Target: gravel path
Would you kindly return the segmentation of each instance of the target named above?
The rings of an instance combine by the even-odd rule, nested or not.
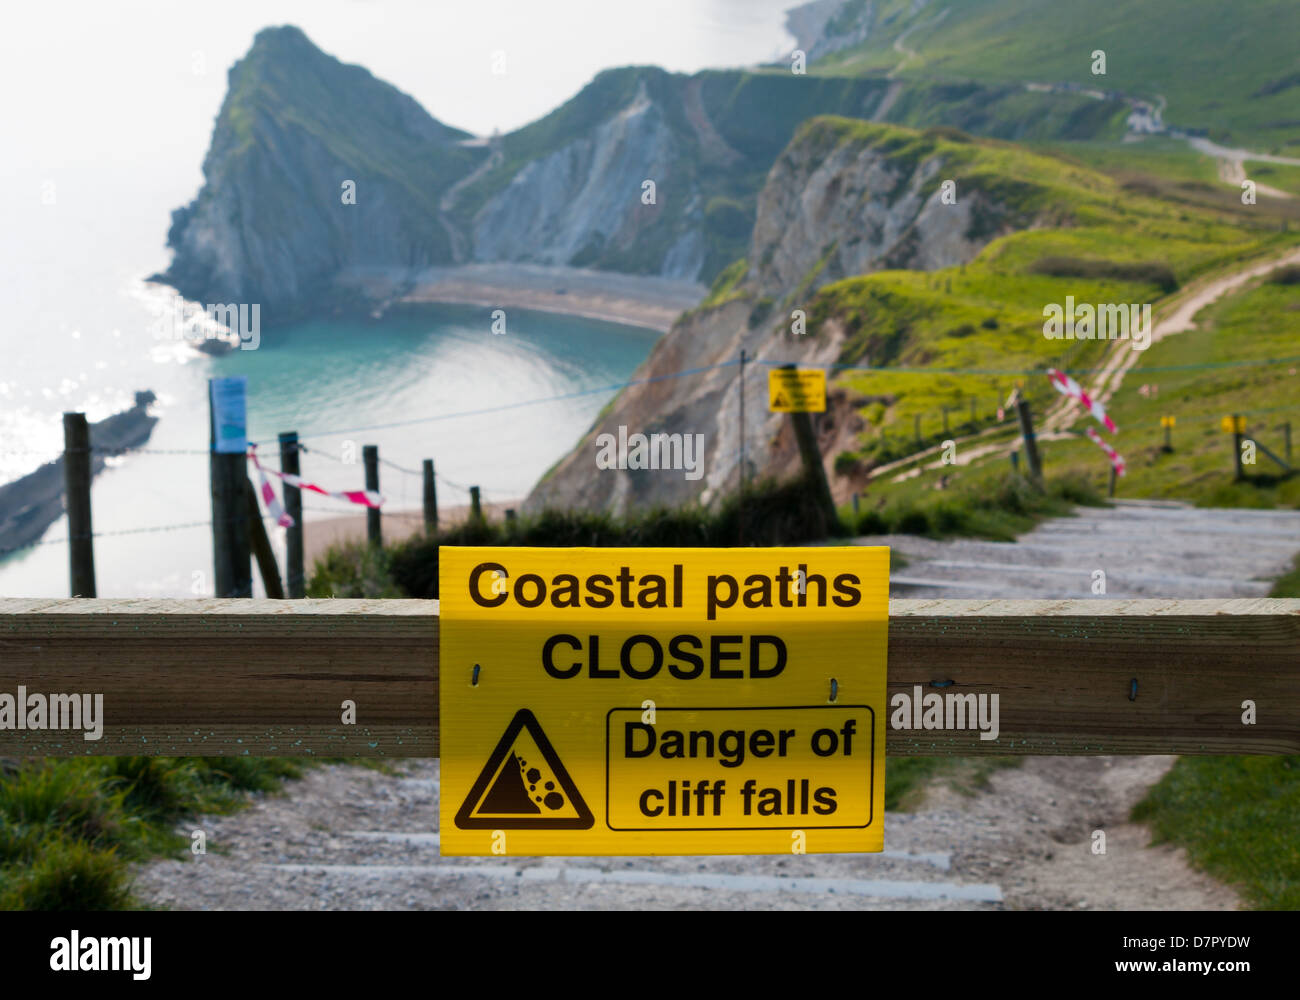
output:
[[[885,854],[647,858],[441,858],[438,849],[438,761],[407,761],[388,774],[353,766],[327,766],[233,816],[204,818],[193,826],[208,833],[208,856],[150,863],[139,870],[137,892],[152,904],[185,909],[1061,909],[1231,909],[1239,905],[1236,893],[1189,868],[1179,850],[1149,845],[1146,830],[1126,820],[1131,807],[1173,763],[1173,757],[1040,757],[992,774],[986,787],[972,792],[950,778],[936,778],[916,812],[892,812],[885,818]],[[910,537],[888,539],[910,562],[894,576],[895,597],[1068,597],[1090,595],[1094,568],[1107,571],[1107,597],[1218,597],[1263,595],[1300,543],[1300,512],[1198,510],[1178,504],[1130,501],[1046,522],[1017,543],[937,542]],[[1097,829],[1106,832],[1106,854],[1091,851]]]

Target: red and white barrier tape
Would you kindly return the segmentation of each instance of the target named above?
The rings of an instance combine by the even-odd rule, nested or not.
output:
[[[285,512],[267,478],[268,473],[278,477],[289,486],[370,508],[378,508],[382,506],[384,498],[378,492],[366,490],[354,491],[330,491],[316,484],[306,482],[299,476],[271,469],[264,469],[257,457],[255,445],[249,450],[249,457],[257,470],[261,484],[261,492],[269,514],[275,517],[279,526],[288,527],[294,524],[292,517]]]
[[[261,494],[269,514],[276,519],[276,523],[281,527],[288,527],[293,526],[294,520],[284,509],[280,503],[267,477],[266,473],[257,458],[255,448],[250,448],[249,455],[258,473]]]
[[[1091,399],[1074,379],[1062,372],[1054,368],[1047,371],[1055,388],[1063,394],[1077,400],[1101,423],[1112,433],[1118,432],[1116,426],[1100,403]]]
[[[1100,435],[1095,429],[1088,427],[1085,431],[1086,435],[1098,445],[1109,458],[1117,476],[1123,476],[1127,470],[1124,460]]]

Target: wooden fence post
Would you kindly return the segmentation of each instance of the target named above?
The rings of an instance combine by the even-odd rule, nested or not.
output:
[[[301,598],[305,596],[304,543],[301,490],[285,483],[283,488],[285,512],[293,519],[293,525],[286,529],[286,588],[289,598]],[[297,476],[301,474],[297,431],[279,434],[281,471]]]
[[[433,459],[424,459],[423,464],[423,508],[425,529],[427,534],[436,534],[438,527],[438,517],[435,470]]]
[[[84,413],[63,413],[63,421],[65,442],[64,455],[64,467],[69,544],[70,597],[96,598],[91,500],[90,495],[92,475],[91,444],[88,424]]]
[[[746,487],[745,423],[745,401],[744,384],[745,366],[747,358],[746,352],[743,348],[740,352],[738,384],[739,398],[739,483],[742,497]]]
[[[1030,475],[1035,481],[1041,481],[1042,475],[1041,464],[1032,423],[1032,419],[1027,400],[1019,398],[1016,405],[1024,446],[1026,460]]]
[[[365,474],[365,490],[379,492],[378,445],[364,445],[363,450],[363,458]],[[374,507],[367,507],[367,536],[369,544],[382,547],[381,513],[379,509]]]
[[[482,522],[483,517],[481,506],[480,487],[476,486],[471,486],[469,490],[471,504],[470,519],[477,522]]]
[[[838,516],[830,489],[812,421],[812,413],[805,411],[789,412],[792,426],[802,461],[805,479],[812,491],[814,500],[821,509],[828,529],[836,529]],[[792,371],[797,369],[795,363],[781,366]]]
[[[244,493],[247,457],[242,453],[224,453],[216,451],[217,436],[214,409],[209,391],[210,435],[210,480],[214,566],[214,593],[217,598],[252,598],[252,575],[248,511]]]
[[[1231,416],[1233,427],[1235,481],[1242,481],[1245,477],[1242,460],[1242,448],[1243,434],[1240,429],[1242,418],[1237,413]]]
[[[283,600],[285,596],[278,569],[265,524],[263,520],[256,493],[250,479],[246,475],[244,481],[246,502],[249,518],[249,530],[250,548],[255,556],[266,593],[268,598]]]

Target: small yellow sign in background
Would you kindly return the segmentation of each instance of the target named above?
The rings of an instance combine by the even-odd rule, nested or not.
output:
[[[591,549],[444,547],[440,555],[440,637],[441,851],[448,855],[559,855],[861,852],[882,850],[889,550],[883,547],[688,549]]]
[[[826,372],[821,369],[787,369],[775,368],[769,370],[769,412],[824,412],[826,408]]]
[[[1246,429],[1246,418],[1241,415],[1224,415],[1221,420],[1221,430],[1227,433],[1245,433]]]

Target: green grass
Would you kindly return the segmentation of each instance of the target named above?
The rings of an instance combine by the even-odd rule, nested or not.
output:
[[[1133,810],[1132,819],[1150,823],[1156,842],[1168,842],[1185,847],[1193,864],[1241,891],[1248,906],[1261,909],[1300,910],[1300,824],[1300,757],[1210,757],[1183,757]]]
[[[1266,0],[1229,7],[1212,0],[1081,0],[1057,4],[1042,0],[949,0],[947,17],[935,24],[936,5],[918,8],[904,0],[876,3],[872,29],[866,41],[814,63],[814,74],[877,73],[897,68],[902,58],[891,46],[904,29],[919,26],[904,43],[919,55],[901,69],[902,80],[975,81],[986,85],[1030,82],[1067,83],[1154,99],[1158,94],[1168,97],[1165,120],[1182,128],[1204,128],[1215,138],[1257,143],[1270,151],[1296,145],[1296,97],[1300,83],[1294,40],[1300,33],[1300,8],[1288,0]],[[1106,52],[1106,75],[1092,75],[1093,50]]]
[[[720,272],[714,280],[708,295],[698,308],[714,308],[741,297],[742,293],[736,288],[748,273],[748,261],[742,258],[735,261]]]
[[[389,550],[375,547],[364,541],[356,541],[332,546],[317,560],[309,577],[306,595],[313,598],[395,598],[405,596],[392,581],[389,570]]]
[[[1245,164],[1247,177],[1261,183],[1267,184],[1300,197],[1300,167],[1291,165],[1247,160]]]
[[[1288,419],[1300,436],[1300,362],[1173,371],[1149,369],[1300,356],[1300,285],[1276,283],[1265,278],[1224,298],[1199,314],[1197,329],[1171,336],[1149,347],[1106,408],[1120,429],[1117,435],[1105,435],[1127,462],[1127,475],[1118,480],[1118,497],[1186,500],[1205,507],[1300,507],[1300,475],[1286,476],[1261,451],[1242,482],[1233,481],[1233,437],[1220,428],[1221,417],[1235,412],[1247,416],[1247,433],[1280,455],[1284,452],[1281,424]],[[1008,472],[1007,456],[999,454],[964,465],[930,469],[896,484],[887,473],[867,490],[865,501],[883,510],[937,510],[949,503],[964,509],[964,497],[991,498]],[[1110,467],[1094,443],[1082,438],[1040,440],[1039,446],[1048,479],[1069,482],[1096,496],[1105,492]],[[994,440],[1013,441],[1018,432],[1011,425],[990,437],[958,442],[958,451]],[[1173,452],[1165,452],[1161,416],[1174,415]],[[1040,386],[1033,410],[1039,418],[1056,394]],[[1071,426],[1075,431],[1096,423],[1079,409]],[[962,412],[954,414],[954,430],[959,432]],[[1030,382],[1046,383],[1045,375]],[[945,479],[946,490],[935,489]],[[934,432],[934,415],[927,426]]]
[[[1300,598],[1300,552],[1294,559],[1294,568],[1276,580],[1268,596],[1276,598]]]
[[[1119,496],[1189,500],[1203,506],[1300,506],[1300,476],[1283,477],[1282,470],[1260,452],[1243,482],[1233,482],[1233,436],[1220,428],[1221,417],[1235,412],[1247,417],[1247,434],[1280,455],[1284,452],[1281,425],[1286,420],[1300,433],[1300,362],[1184,371],[1146,371],[1153,368],[1300,357],[1300,287],[1265,280],[1221,300],[1200,314],[1197,329],[1164,339],[1147,350],[1107,408],[1120,430],[1112,442],[1128,463],[1128,474],[1120,481]],[[1102,458],[1091,441],[1045,442],[1045,461],[1053,468],[1082,473],[1092,467],[1095,482]],[[1163,452],[1164,434],[1159,418],[1173,415],[1172,452]],[[1156,386],[1156,395],[1140,393],[1142,385]],[[1086,426],[1081,416],[1075,426]]]
[[[1023,476],[1002,469],[1001,465],[987,469],[982,476],[964,478],[958,486],[939,491],[886,490],[880,493],[878,501],[860,513],[856,527],[859,535],[895,533],[923,535],[936,538],[965,536],[1012,542],[1044,517],[1069,516],[1077,505],[1101,505],[1099,492],[1085,478],[1075,475],[1047,479],[1044,488],[1038,488]]]
[[[131,893],[128,865],[160,855],[177,855],[189,848],[189,838],[175,831],[179,821],[199,813],[226,813],[242,805],[249,791],[274,791],[282,779],[301,775],[300,765],[288,759],[234,758],[109,757],[0,763],[0,910],[105,910],[137,908],[140,904]]]
[[[887,811],[913,811],[924,801],[927,792],[941,783],[960,794],[971,795],[988,787],[990,777],[996,770],[1021,766],[1023,757],[944,757],[896,756],[886,760],[885,807]]]
[[[1058,140],[1119,140],[1124,134],[1128,107],[1118,100],[1095,100],[1076,94],[1030,93],[1018,85],[977,83],[967,81],[951,82],[915,79],[904,82],[901,94],[887,115],[890,122],[912,127],[949,126],[978,135],[1019,142]]]
[[[1034,144],[1033,148],[1111,174],[1146,174],[1184,182],[1211,184],[1221,183],[1215,161],[1191,148],[1185,141],[1161,136],[1151,136],[1137,142],[1093,141],[1063,143],[1055,142]]]
[[[942,161],[936,177],[955,178],[959,198],[977,192],[1004,209],[1004,220],[1023,228],[994,240],[968,265],[931,272],[888,270],[827,284],[805,301],[811,334],[819,337],[825,323],[838,326],[845,335],[836,382],[856,395],[866,426],[850,459],[874,465],[915,451],[917,418],[924,447],[943,439],[942,411],[948,407],[956,430],[964,427],[973,400],[979,426],[990,426],[995,408],[1018,383],[1037,411],[1056,397],[1044,378],[1019,374],[1053,367],[1075,369],[1098,365],[1106,347],[1102,342],[1053,340],[1043,336],[1044,306],[1071,297],[1079,303],[1150,303],[1158,318],[1164,299],[1197,277],[1297,242],[1288,217],[1297,205],[1245,206],[1226,189],[1181,188],[1170,178],[1116,177],[1003,143],[824,117],[802,127],[796,141],[808,143],[821,155],[842,144],[879,149],[903,172],[927,157]],[[982,373],[946,374],[941,368]]]

